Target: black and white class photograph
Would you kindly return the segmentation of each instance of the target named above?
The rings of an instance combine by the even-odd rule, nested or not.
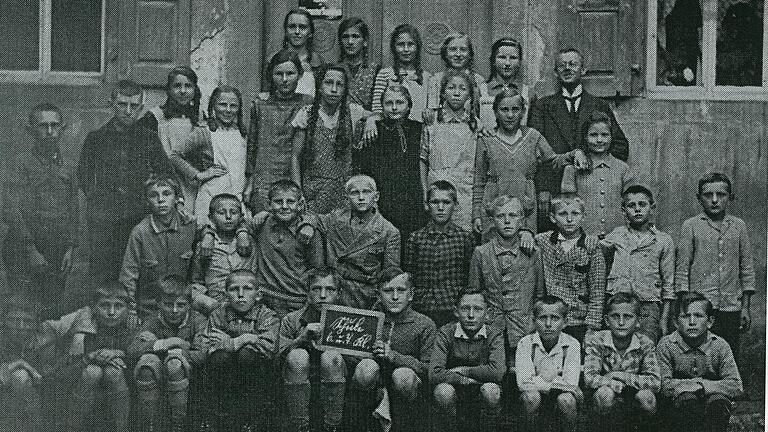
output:
[[[0,432],[765,432],[768,187],[768,16],[761,0],[0,0],[0,137]]]

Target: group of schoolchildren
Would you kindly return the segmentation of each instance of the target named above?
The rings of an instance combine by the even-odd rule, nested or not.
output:
[[[168,74],[167,102],[138,119],[144,103],[140,86],[122,80],[112,93],[113,120],[87,137],[76,172],[69,171],[57,146],[64,123],[59,108],[40,104],[28,116],[35,147],[15,165],[3,221],[16,229],[31,281],[6,299],[0,336],[0,381],[5,423],[16,430],[38,430],[44,422],[57,430],[152,430],[254,431],[497,430],[504,405],[519,411],[518,430],[575,429],[579,413],[592,406],[594,430],[654,430],[662,418],[676,429],[724,431],[743,385],[735,362],[740,332],[750,326],[750,297],[756,288],[745,222],[726,211],[733,194],[730,178],[718,172],[700,178],[697,196],[704,212],[684,222],[677,245],[652,223],[656,205],[652,190],[634,179],[627,164],[628,144],[607,104],[583,90],[584,57],[574,48],[559,52],[555,69],[562,93],[538,99],[528,114],[532,91],[518,77],[523,48],[511,37],[493,44],[490,79],[472,72],[473,48],[467,34],[448,35],[440,51],[447,70],[433,75],[420,68],[420,33],[410,25],[397,26],[390,41],[394,66],[382,68],[367,61],[368,27],[355,17],[339,25],[340,64],[328,65],[312,49],[313,22],[307,11],[295,10],[285,15],[285,48],[270,58],[265,79],[269,91],[252,104],[249,128],[243,124],[243,99],[236,87],[220,86],[211,95],[205,120],[198,125],[201,94],[193,70],[178,66]],[[356,357],[319,346],[321,310],[331,303],[384,312],[384,330],[369,357]],[[77,247],[77,189],[86,194],[90,270],[95,282],[89,305],[71,312],[57,302]]]

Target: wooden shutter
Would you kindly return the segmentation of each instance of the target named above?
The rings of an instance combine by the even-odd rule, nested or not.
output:
[[[587,72],[584,78],[587,89],[593,94],[604,97],[620,95],[629,96],[637,92],[639,87],[632,81],[639,79],[643,39],[637,35],[644,23],[643,16],[637,16],[641,9],[634,2],[641,3],[646,0],[559,0],[558,27],[557,41],[559,49],[570,47],[578,48],[585,55]]]
[[[118,78],[129,78],[148,86],[163,86],[169,69],[177,65],[189,63],[191,0],[121,0],[119,25],[120,29],[119,69]]]

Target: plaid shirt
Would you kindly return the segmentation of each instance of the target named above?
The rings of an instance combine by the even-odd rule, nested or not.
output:
[[[427,226],[411,234],[406,245],[404,256],[405,269],[412,273],[415,288],[414,309],[423,312],[432,312],[452,310],[458,293],[467,286],[467,281],[470,261],[474,248],[472,235],[450,222],[442,229],[431,221]]]
[[[634,333],[629,346],[624,353],[620,353],[616,348],[613,342],[613,337],[610,330],[602,330],[595,333],[585,341],[586,354],[583,367],[584,380],[588,387],[596,389],[610,382],[605,376],[609,373],[620,374],[619,379],[627,385],[638,390],[647,389],[658,392],[660,388],[660,370],[655,345],[651,339],[642,334]]]
[[[582,233],[575,246],[566,253],[560,244],[557,231],[549,231],[535,236],[536,243],[540,249],[544,272],[545,293],[562,298],[569,307],[569,311],[566,325],[570,326],[586,324],[590,328],[600,330],[602,323],[602,314],[606,280],[605,275],[606,268],[604,258],[599,247],[589,251],[585,245],[586,234]]]

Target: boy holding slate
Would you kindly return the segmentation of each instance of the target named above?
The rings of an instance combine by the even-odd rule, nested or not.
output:
[[[322,406],[323,420],[322,432],[330,432],[338,430],[341,423],[346,379],[346,365],[340,353],[334,350],[319,351],[316,346],[321,329],[320,324],[321,309],[324,304],[334,304],[338,298],[340,281],[338,275],[330,268],[310,269],[307,275],[308,291],[307,304],[301,309],[288,313],[283,317],[280,328],[280,342],[279,353],[284,359],[282,371],[284,386],[283,393],[288,415],[288,431],[307,432],[310,428],[309,410],[311,401],[311,386],[310,381],[319,378],[321,385],[319,402]]]

